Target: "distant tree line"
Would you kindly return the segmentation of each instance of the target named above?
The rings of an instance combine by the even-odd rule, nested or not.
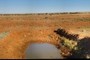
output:
[[[60,13],[32,13],[20,14],[0,14],[0,16],[12,16],[25,15],[53,15],[66,14],[90,14],[90,12],[62,12]]]

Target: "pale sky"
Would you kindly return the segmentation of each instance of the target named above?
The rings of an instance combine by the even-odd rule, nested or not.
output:
[[[0,13],[43,13],[58,12],[90,12],[90,0],[0,0]]]

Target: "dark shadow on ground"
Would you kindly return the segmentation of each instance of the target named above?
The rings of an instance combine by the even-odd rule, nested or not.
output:
[[[84,38],[79,40],[78,45],[78,50],[74,51],[73,49],[72,53],[72,56],[68,57],[71,58],[90,58],[90,37],[84,37]]]
[[[71,55],[66,58],[90,58],[90,37],[85,37],[81,39],[78,39],[79,35],[77,34],[72,34],[68,33],[65,29],[57,29],[59,30],[55,30],[54,32],[59,35],[61,36],[59,37],[64,37],[70,40],[76,40],[78,44],[77,45],[78,50],[77,48],[77,50],[73,50],[71,51],[72,55]]]
[[[53,31],[62,37],[64,37],[71,40],[77,40],[78,38],[78,34],[70,34],[64,29],[60,29]]]

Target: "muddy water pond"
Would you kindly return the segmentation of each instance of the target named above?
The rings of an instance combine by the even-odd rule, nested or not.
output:
[[[60,54],[60,50],[57,49],[54,45],[46,43],[32,43],[34,44],[30,44],[27,48],[25,52],[26,54],[25,60],[26,59],[62,59],[63,58]]]

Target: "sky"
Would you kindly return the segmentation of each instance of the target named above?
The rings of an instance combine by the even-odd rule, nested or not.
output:
[[[62,12],[90,12],[90,0],[0,0],[0,12],[1,14],[6,13],[47,13]]]

